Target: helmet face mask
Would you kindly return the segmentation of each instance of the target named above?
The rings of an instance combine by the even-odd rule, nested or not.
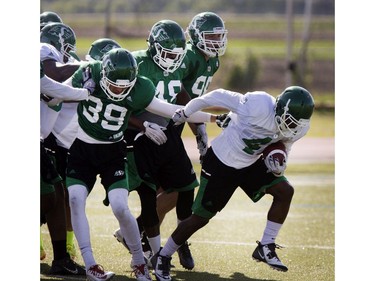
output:
[[[70,52],[76,52],[76,39],[74,31],[68,26],[62,23],[50,23],[43,27],[40,34],[40,42],[47,43],[55,47],[64,57],[64,63],[74,58],[71,57]]]
[[[121,47],[115,40],[107,38],[102,38],[97,40],[92,43],[87,55],[85,56],[86,60],[91,61],[97,60],[101,61],[102,60],[104,55],[109,51],[115,48],[121,48]]]
[[[162,70],[171,73],[179,68],[186,54],[186,40],[185,35],[182,29],[176,22],[169,20],[163,20],[155,23],[150,32],[148,40],[149,50],[154,61]]]
[[[121,101],[128,95],[135,84],[137,79],[138,67],[135,59],[130,52],[122,48],[114,48],[105,54],[103,58],[100,85],[103,91],[105,92],[109,99],[116,101]]]
[[[275,121],[278,128],[281,134],[285,137],[292,137],[297,136],[302,133],[303,129],[308,126],[309,126],[314,107],[314,102],[313,98],[309,92],[305,89],[301,87],[296,86],[292,86],[287,88],[278,96],[276,100],[275,113]]]
[[[228,32],[225,28],[224,22],[219,16],[214,13],[210,12],[204,12],[195,16],[190,23],[187,29],[187,32],[190,38],[190,42],[203,52],[206,55],[210,57],[222,56],[225,53],[227,45],[227,34]]]

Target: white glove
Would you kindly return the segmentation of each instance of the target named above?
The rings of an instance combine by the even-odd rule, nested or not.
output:
[[[145,128],[145,135],[158,145],[164,144],[167,140],[167,137],[163,131],[167,129],[166,128],[158,125],[158,124],[146,121],[142,124]]]
[[[267,173],[268,172],[272,172],[275,176],[279,177],[283,176],[284,172],[286,169],[287,165],[286,163],[287,157],[285,152],[281,150],[277,149],[272,151],[268,154],[264,160],[265,164],[268,169]]]
[[[196,138],[197,143],[197,147],[199,151],[200,156],[204,156],[206,154],[208,147],[208,139],[206,129],[206,125],[207,124],[203,123],[196,126],[197,133]]]
[[[172,119],[175,124],[175,125],[179,125],[183,123],[187,120],[189,116],[186,115],[184,109],[182,108],[180,108],[176,110],[172,117]]]
[[[90,67],[86,67],[86,68],[82,73],[83,79],[82,83],[82,87],[88,90],[91,95],[95,90],[96,84],[94,80],[92,78],[91,69]]]

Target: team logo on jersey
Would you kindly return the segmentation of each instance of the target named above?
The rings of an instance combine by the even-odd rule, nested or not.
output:
[[[208,72],[211,72],[211,66],[208,66],[207,69]]]

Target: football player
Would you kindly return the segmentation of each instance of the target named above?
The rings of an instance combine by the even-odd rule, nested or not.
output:
[[[237,188],[241,188],[253,202],[258,202],[266,193],[274,197],[267,216],[267,224],[262,238],[252,255],[253,259],[267,264],[274,269],[285,272],[289,269],[279,259],[275,250],[279,247],[275,242],[278,234],[288,214],[294,190],[284,175],[287,163],[287,154],[290,150],[293,143],[301,138],[307,133],[314,107],[314,101],[312,96],[306,89],[296,86],[292,86],[285,89],[276,99],[268,93],[259,91],[242,94],[222,89],[212,91],[202,96],[192,100],[182,109],[177,110],[173,117],[176,124],[184,122],[188,116],[198,110],[212,106],[218,106],[226,108],[230,111],[231,120],[226,128],[212,141],[211,145],[203,159],[201,172],[200,185],[193,207],[193,213],[190,217],[179,224],[159,253],[152,258],[152,263],[163,271],[165,278],[170,278],[170,263],[173,253],[192,235],[207,224],[216,214],[224,208]],[[268,145],[282,140],[286,148],[285,156],[282,161],[277,157],[270,156],[263,159],[262,152]]]
[[[175,126],[169,124],[170,119],[159,116],[143,110],[134,113],[131,119],[129,129],[124,133],[128,144],[133,146],[134,153],[133,163],[137,166],[131,169],[130,180],[139,180],[136,189],[140,196],[142,211],[137,220],[141,232],[145,231],[151,249],[145,249],[146,258],[150,258],[161,248],[159,221],[156,209],[156,187],[161,186],[170,191],[174,189],[179,191],[179,200],[177,212],[177,217],[181,220],[189,216],[194,194],[194,188],[198,186],[198,182],[189,158],[183,146],[183,142]],[[148,49],[133,52],[139,66],[139,74],[149,78],[156,88],[155,98],[172,104],[176,104],[176,97],[181,91],[181,82],[185,74],[186,68],[184,61],[186,53],[186,38],[183,30],[179,24],[171,20],[163,20],[155,23],[151,29],[148,39]],[[117,240],[125,244],[120,232],[116,230],[114,234]],[[154,132],[159,134],[148,134],[147,131]]]
[[[126,166],[126,144],[123,140],[129,117],[133,111],[145,109],[150,112],[169,118],[180,107],[162,101],[155,97],[155,86],[148,78],[138,75],[138,65],[133,55],[124,48],[115,48],[106,53],[101,61],[88,62],[80,67],[66,83],[75,87],[82,87],[84,73],[90,73],[96,85],[95,89],[88,99],[79,102],[77,110],[79,127],[77,135],[69,151],[67,167],[67,181],[73,228],[85,264],[87,277],[91,280],[108,280],[115,276],[113,272],[105,271],[95,260],[91,246],[89,226],[85,210],[86,200],[96,181],[97,175],[101,176],[101,182],[108,195],[109,204],[115,216],[119,223],[121,234],[126,240],[132,255],[132,267],[138,281],[151,280],[143,255],[137,223],[130,211],[128,205],[128,184]],[[191,117],[190,122],[215,122],[215,116],[207,113],[199,112]]]
[[[67,25],[60,23],[49,23],[43,27],[40,34],[41,38],[40,53],[41,69],[48,77],[41,77],[41,91],[42,91],[40,107],[41,117],[41,138],[44,142],[41,153],[44,153],[44,148],[46,141],[52,130],[61,108],[61,103],[54,103],[53,97],[57,100],[67,99],[74,100],[86,99],[88,95],[87,92],[82,96],[77,95],[78,90],[65,92],[60,90],[63,86],[60,85],[58,91],[54,88],[58,83],[66,79],[73,70],[78,68],[78,66],[67,66],[68,72],[62,65],[70,59],[69,51],[75,49],[75,36],[73,30]],[[67,247],[71,244],[68,243],[69,231],[72,231],[70,221],[70,217],[65,217],[68,212],[65,205],[67,202],[64,185],[62,180],[54,183],[54,199],[45,193],[42,186],[41,195],[42,204],[41,223],[47,222],[51,238],[54,251],[54,259],[50,270],[50,274],[85,274],[85,270],[71,260],[74,256],[74,251]],[[46,256],[41,242],[41,260]],[[57,210],[52,214],[45,211],[47,210]],[[65,243],[65,247],[62,247],[62,243]],[[70,241],[74,241],[72,236]],[[49,188],[51,192],[53,188]],[[74,94],[69,97],[70,94]]]
[[[78,69],[79,63],[72,54],[75,50],[76,46],[76,37],[74,31],[67,25],[60,22],[48,22],[42,29],[40,34],[41,50],[41,59],[45,73],[50,77],[58,82],[62,82],[72,75],[74,71]],[[49,107],[49,111],[55,111],[54,114],[50,113],[53,118],[49,117],[50,125],[53,128],[62,123],[58,120],[64,119],[63,117],[67,111],[74,111],[74,103],[63,103],[61,99],[55,98],[48,102]],[[66,160],[61,152],[57,147],[54,135],[50,134],[47,138],[44,139],[44,144],[54,156],[56,159],[56,167],[64,183],[65,179],[65,174]],[[70,210],[67,197],[65,193],[65,203],[67,230],[67,249],[72,259],[74,259],[76,255],[76,251],[74,243],[74,235],[70,219]],[[59,126],[64,128],[68,125],[65,121],[64,124]]]
[[[227,43],[227,32],[224,22],[220,16],[212,12],[202,12],[193,17],[186,30],[189,40],[187,43],[186,64],[186,74],[182,81],[183,86],[181,90],[188,93],[190,99],[182,99],[187,96],[179,94],[177,97],[177,104],[185,105],[190,100],[205,94],[212,80],[214,75],[220,67],[219,57],[225,54]],[[166,214],[176,206],[177,196],[177,192],[165,192],[162,188],[158,188],[157,207],[159,219],[161,224]],[[208,147],[208,139],[206,131],[206,127],[204,123],[196,124],[189,123],[190,128],[196,137],[197,147],[202,158],[205,154]],[[185,268],[192,269],[194,264],[187,240],[177,251],[181,263]],[[184,123],[179,128],[182,132]]]

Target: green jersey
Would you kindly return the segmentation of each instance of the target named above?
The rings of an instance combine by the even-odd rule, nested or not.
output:
[[[190,43],[187,43],[187,53],[185,57],[184,61],[186,65],[186,74],[182,81],[182,83],[192,99],[200,96],[204,94],[207,90],[212,80],[214,74],[218,69],[220,65],[218,57],[210,57],[207,62],[204,56],[199,49]]]
[[[138,76],[135,85],[125,99],[118,101],[114,101],[109,98],[100,86],[101,73],[101,61],[97,61],[84,64],[73,74],[72,85],[75,87],[82,87],[83,77],[83,72],[87,66],[91,68],[92,77],[96,84],[95,91],[89,96],[88,100],[80,101],[77,109],[79,125],[86,134],[96,140],[106,142],[115,142],[123,139],[123,133],[126,128],[130,114],[134,111],[146,108],[151,102],[154,97],[155,92],[155,88],[151,81],[145,77]]]
[[[153,60],[148,50],[139,50],[132,53],[136,60],[138,64],[138,73],[150,79],[153,83],[156,89],[155,93],[155,97],[171,104],[175,104],[177,95],[181,90],[181,83],[186,71],[186,67],[183,63],[177,70],[172,73],[168,73],[163,71]],[[148,121],[156,123],[162,126],[166,126],[169,120],[157,115],[147,112],[139,112],[141,111],[135,113],[139,119]]]

